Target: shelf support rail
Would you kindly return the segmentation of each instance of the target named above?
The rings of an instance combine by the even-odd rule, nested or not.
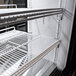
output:
[[[26,22],[24,21],[32,20],[44,17],[56,15],[61,14],[63,13],[63,9],[61,8],[54,8],[52,9],[35,9],[23,11],[19,12],[21,11],[17,12],[13,12],[9,13],[0,14],[0,25],[11,25],[12,24],[13,25],[17,23]]]
[[[20,68],[19,69],[18,71],[17,71],[13,74],[10,76],[22,76],[22,74],[23,74],[30,68],[39,61],[44,57],[51,51],[60,44],[61,40],[57,40],[57,41],[52,44],[52,45],[39,55],[26,64],[24,65]]]

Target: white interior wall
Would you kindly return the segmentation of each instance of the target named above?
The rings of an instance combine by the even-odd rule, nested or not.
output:
[[[56,59],[57,57],[56,61],[57,60],[56,62],[59,69],[64,69],[66,65],[66,63],[68,52],[69,45],[71,34],[72,28],[73,18],[74,12],[74,8],[73,10],[75,3],[74,5],[75,1],[74,3],[75,0],[32,0],[28,0],[28,8],[55,8],[60,7],[60,5],[61,1],[62,1],[62,3],[61,7],[66,9],[67,10],[68,10],[70,15],[65,15],[63,16],[63,20],[61,22],[61,27],[60,36],[61,34],[60,38],[62,41],[62,42],[58,50],[57,49],[57,53],[56,57],[57,55]],[[49,17],[38,19],[28,22],[29,26],[29,27],[28,31],[31,32],[33,33],[31,34],[38,35],[43,35],[51,37],[56,37],[57,29],[57,24],[58,26],[56,18],[58,17],[54,16],[53,17]],[[48,54],[48,59],[49,57],[51,61],[54,61],[55,53],[55,51],[52,51],[50,54],[49,56]],[[35,52],[35,50],[32,50],[32,52]]]
[[[64,69],[66,65],[66,61],[67,61],[68,53],[69,52],[69,44],[70,44],[71,33],[72,33],[73,17],[74,17],[74,9],[75,9],[75,0],[62,0],[62,6],[60,7],[65,8],[68,11],[66,12],[67,14],[64,14],[62,22],[61,22],[61,35],[60,38],[63,41],[61,42],[60,48],[58,49],[58,51],[57,51],[58,53],[57,53],[57,65],[59,69]],[[68,12],[68,13],[67,12]]]
[[[52,16],[52,17],[50,16],[50,17],[44,17],[44,18],[36,19],[36,20],[33,20],[28,22],[29,25],[28,26],[30,27],[28,28],[29,32],[32,32],[33,35],[44,35],[44,36],[53,37],[55,38],[56,37],[56,33],[57,33],[57,20],[56,20],[57,16]],[[28,6],[29,8],[50,8],[51,7],[51,8],[56,8],[59,7],[59,0],[28,0]],[[51,61],[54,61],[54,58],[55,58],[55,50],[53,51],[50,54],[45,57]],[[32,52],[37,53],[36,51],[35,51],[36,49],[35,50],[33,49]],[[30,25],[31,25],[31,26]],[[32,47],[33,47],[33,46]],[[38,49],[37,49],[38,50]],[[39,52],[39,51],[38,51]],[[49,57],[50,56],[50,57]]]
[[[36,19],[36,20],[31,21],[27,23],[31,23],[29,25],[30,28],[28,28],[29,32],[32,32],[33,34],[39,35],[40,34],[49,36],[49,35],[55,36],[56,33],[56,29],[53,29],[57,25],[56,20],[54,16],[53,17],[45,17],[46,18]],[[59,0],[28,0],[28,8],[50,8],[51,7],[51,8],[58,8],[59,7]],[[52,30],[53,32],[51,33]],[[49,24],[48,22],[50,22]],[[52,25],[51,27],[50,25]],[[50,28],[52,29],[50,30]],[[53,35],[52,33],[54,33]],[[30,26],[31,25],[31,26]],[[54,26],[54,27],[53,26]]]

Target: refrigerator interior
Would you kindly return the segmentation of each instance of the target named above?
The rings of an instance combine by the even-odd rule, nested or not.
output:
[[[7,75],[8,76],[13,75],[11,76],[19,74],[17,71],[19,70],[21,71],[20,75],[22,75],[23,73],[23,75],[27,74],[27,76],[30,74],[32,75],[30,76],[34,76],[37,75],[37,76],[41,74],[42,76],[46,72],[48,68],[52,66],[52,70],[50,68],[48,72],[49,72],[48,74],[50,74],[50,73],[50,69],[52,72],[55,67],[56,69],[56,64],[50,60],[49,56],[47,56],[51,54],[49,53],[55,51],[60,42],[60,40],[59,40],[55,37],[49,37],[42,35],[36,35],[30,34],[26,32],[16,30],[15,27],[7,27],[4,29],[0,30],[1,34],[0,32],[0,65],[1,69],[0,71],[0,75],[3,76]],[[7,16],[4,16],[0,15],[2,16],[0,17],[2,22],[0,26],[8,23],[8,22],[6,23],[7,19],[9,19],[10,24],[10,26],[13,21],[20,20],[24,19],[23,15],[28,15],[29,13],[28,14],[24,13],[22,14],[12,15],[10,13],[27,11],[42,10],[40,9],[27,9],[21,8],[23,9],[17,8],[19,9],[15,8],[17,9],[2,9],[0,13],[1,14],[5,14]],[[18,18],[20,19],[16,18],[15,20],[13,18],[11,22],[11,19],[9,18],[19,17],[17,16],[22,16],[23,18]],[[32,68],[34,69],[32,71],[35,72],[31,74],[31,67]],[[6,22],[4,23],[3,24],[3,19]],[[58,10],[61,11],[61,10],[62,9]],[[39,68],[36,67],[40,66],[39,67]],[[24,69],[24,71],[21,70]],[[32,14],[31,12],[30,15],[31,14]],[[10,15],[8,15],[9,13]],[[47,63],[47,67],[46,65]],[[53,58],[54,60],[54,57]]]
[[[16,30],[14,27],[9,27],[11,28],[6,27],[6,29],[0,30],[1,34],[0,32],[0,69],[1,67],[0,74],[2,76],[47,76],[58,66],[56,62],[57,58],[57,55],[60,56],[60,53],[58,52],[59,48],[61,50],[62,48],[60,44],[62,39],[60,38],[64,35],[61,35],[61,29],[62,29],[61,25],[62,19],[61,19],[63,15],[64,10],[62,7],[61,9],[59,8],[56,10],[56,8],[54,12],[53,10],[50,11],[50,10],[47,9],[47,11],[39,11],[44,9],[31,8],[27,9],[23,8],[17,8],[13,9],[13,8],[11,9],[1,9],[0,12],[0,26],[4,25],[6,26],[14,24],[17,22],[25,22],[27,20],[30,20],[32,21],[30,25],[28,25],[33,27],[31,29],[34,31],[30,33],[28,33],[21,31]],[[49,17],[50,18],[46,17],[39,19],[32,20],[32,19],[37,18],[39,18],[35,15],[38,15],[40,17],[43,17],[42,13],[43,14],[46,16],[49,16]],[[48,24],[46,22],[50,21],[51,18],[53,20],[52,23]],[[51,14],[55,16],[50,16],[51,11],[56,13],[54,15],[53,13]],[[9,30],[12,28],[13,28],[13,30]],[[33,34],[36,33],[37,31],[37,34]],[[53,7],[52,9],[54,9]],[[14,16],[13,14],[14,12]],[[27,15],[27,19],[26,17]],[[31,21],[27,21],[29,22]],[[51,29],[51,33],[50,31]],[[21,14],[18,14],[19,13]],[[47,14],[48,12],[48,15]],[[32,17],[33,16],[35,17]],[[39,27],[40,26],[42,27]],[[44,31],[41,31],[42,30]]]
[[[47,55],[45,58],[42,58],[41,56],[40,60],[41,61],[38,61],[33,67],[35,71],[36,68],[36,72],[33,72],[36,74],[32,75],[32,76],[36,75],[42,68],[43,70],[43,66],[45,68],[47,68],[45,71],[49,68],[47,67],[49,67],[53,64],[55,63],[51,62],[47,57],[48,55],[42,52],[44,52],[44,50],[45,50],[49,47],[55,43],[59,41],[59,40],[48,37],[40,36],[36,37],[28,34],[28,33],[16,30],[15,29],[14,27],[10,27],[12,28],[8,28],[1,30],[0,31],[7,30],[13,28],[13,30],[9,31],[7,31],[3,33],[0,34],[0,69],[1,67],[0,74],[1,76],[5,76],[5,75],[9,76],[13,74],[15,72],[21,67],[25,64],[27,64],[35,58],[41,54],[43,55],[40,56],[44,55],[43,56]],[[36,44],[33,48],[33,50],[32,50],[28,48],[34,44]],[[30,70],[32,69],[30,67],[29,73],[31,74]],[[48,62],[49,65],[45,66]],[[26,71],[25,73],[22,75],[25,75]],[[38,68],[36,67],[41,66]],[[44,74],[44,72],[42,69],[43,72]],[[44,40],[44,44],[43,42]]]

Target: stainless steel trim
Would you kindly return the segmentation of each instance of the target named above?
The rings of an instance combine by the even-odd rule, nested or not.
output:
[[[2,25],[6,26],[7,25],[13,25],[19,23],[26,22],[27,21],[36,19],[44,17],[51,16],[55,15],[62,14],[62,11],[58,11],[60,12],[54,12],[46,13],[42,14],[44,13],[37,14],[27,15],[18,17],[12,18],[5,19],[1,20],[0,21],[0,22],[4,21],[3,22],[7,20],[9,22],[6,23],[1,23],[0,26]],[[28,15],[29,18],[27,18]],[[20,17],[20,21],[19,19]],[[18,18],[18,21],[17,19]],[[21,20],[21,18],[22,18],[22,19]],[[11,21],[9,21],[9,20],[10,20]],[[15,21],[14,22],[14,20],[15,20]]]
[[[0,18],[2,16],[15,15],[27,13],[34,13],[39,12],[52,11],[63,11],[63,8],[50,8],[48,9],[34,9],[36,10],[32,9],[34,10],[29,10],[18,12],[4,13],[6,14],[0,14]]]

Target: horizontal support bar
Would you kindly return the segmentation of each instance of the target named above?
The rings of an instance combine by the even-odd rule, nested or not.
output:
[[[49,14],[59,12],[60,13],[61,12],[62,13],[64,11],[47,11],[45,12],[36,13],[32,14],[33,13],[24,15],[14,17],[10,17],[10,16],[7,18],[4,17],[4,18],[0,20],[0,22],[3,21],[3,22],[9,20],[14,20],[18,18],[30,17],[35,16],[47,14],[51,13]]]
[[[53,14],[49,14],[38,16],[27,18],[27,20],[32,20],[44,17],[56,15],[60,14],[62,13],[51,13]]]
[[[51,9],[33,9],[31,10],[27,9],[29,10],[25,9],[25,11],[20,11],[22,12],[18,11],[20,12],[14,12],[8,13],[0,14],[0,18],[2,16],[14,15],[26,13],[31,13],[44,11],[50,11],[48,10],[53,11],[59,11],[57,10],[62,11],[64,10],[61,8],[55,8]]]
[[[30,68],[34,65],[44,57],[51,51],[60,44],[61,40],[59,40],[55,42],[43,52],[35,58],[28,63],[23,66],[17,71],[13,74],[10,76],[20,76]]]
[[[17,20],[17,22],[15,17],[13,20],[14,20],[16,21],[10,22],[0,24],[0,26],[3,25],[3,26],[10,25],[8,26],[13,25],[20,23],[26,22],[27,21],[36,19],[44,17],[51,16],[55,15],[62,14],[62,10],[61,12],[57,12],[46,14],[42,15],[44,14],[37,15],[33,16],[35,15],[28,17],[30,18],[27,18],[23,17],[25,18],[21,20]],[[11,19],[10,18],[10,20],[11,20]],[[4,21],[3,20],[3,22],[4,22]]]

